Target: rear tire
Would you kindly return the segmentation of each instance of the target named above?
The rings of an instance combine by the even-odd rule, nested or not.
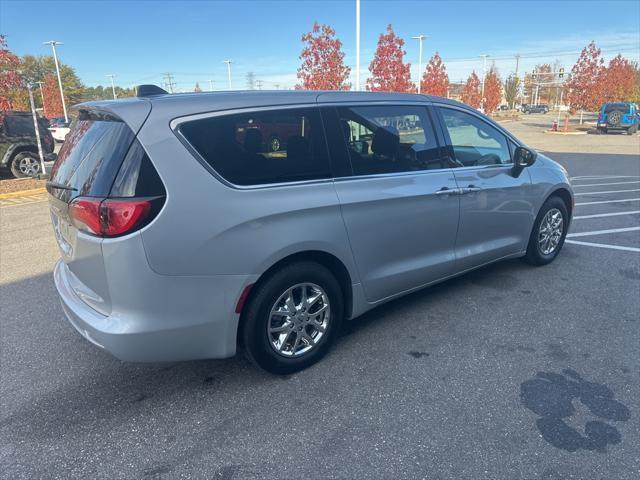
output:
[[[289,374],[305,369],[318,361],[328,352],[340,329],[343,317],[343,293],[337,280],[327,268],[315,262],[301,261],[286,266],[272,274],[257,286],[242,318],[242,339],[247,357],[256,365],[269,372],[276,374]]]
[[[11,161],[10,168],[12,173],[15,178],[21,178],[32,177],[40,173],[40,163],[36,153],[28,152],[21,152],[15,155]]]
[[[637,130],[637,126],[633,126],[628,128],[626,133],[629,135],[631,135],[635,134]]]
[[[532,265],[539,266],[549,264],[555,259],[562,248],[567,232],[569,218],[567,206],[561,198],[557,196],[551,196],[542,206],[534,223],[530,236],[526,254],[523,260]]]

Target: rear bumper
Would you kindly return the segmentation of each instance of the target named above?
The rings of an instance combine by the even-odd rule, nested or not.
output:
[[[245,278],[233,275],[201,278],[159,276],[150,272],[146,274],[155,275],[151,288],[160,288],[155,296],[148,296],[149,286],[134,294],[147,295],[147,299],[138,300],[136,305],[119,306],[114,301],[111,313],[107,316],[96,311],[83,302],[73,289],[70,280],[71,273],[64,262],[59,261],[54,268],[54,281],[59,294],[63,310],[69,321],[84,338],[123,361],[148,362],[177,361],[210,358],[225,358],[235,354],[238,316],[234,312],[234,302],[242,289]],[[194,295],[184,295],[185,289],[194,289],[194,279],[200,286],[197,293],[202,293],[201,286],[210,292],[199,304],[194,304]]]

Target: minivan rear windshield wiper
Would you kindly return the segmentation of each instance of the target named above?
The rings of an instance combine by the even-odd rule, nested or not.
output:
[[[46,184],[47,188],[48,187],[59,189],[73,191],[77,191],[78,189],[77,188],[61,184],[49,181]]]

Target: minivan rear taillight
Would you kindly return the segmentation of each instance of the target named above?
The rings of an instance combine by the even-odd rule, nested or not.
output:
[[[69,216],[74,226],[85,233],[101,237],[115,237],[124,235],[140,229],[151,220],[163,202],[162,197],[148,198],[110,198],[78,197],[69,204]]]

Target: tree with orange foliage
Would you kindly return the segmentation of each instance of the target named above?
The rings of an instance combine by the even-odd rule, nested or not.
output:
[[[46,118],[62,117],[64,114],[58,84],[56,78],[52,75],[48,75],[44,78],[43,93],[44,98],[43,113]]]
[[[502,98],[502,84],[497,69],[493,65],[487,73],[485,77],[484,98],[483,104],[484,112],[487,114],[494,112],[500,103]]]
[[[567,96],[572,110],[595,111],[599,109],[603,99],[603,86],[602,82],[604,70],[604,61],[601,57],[601,50],[596,46],[595,42],[591,42],[588,46],[583,49],[578,60],[572,69],[570,79],[565,83],[569,91]]]
[[[636,87],[635,83],[636,77],[636,70],[630,62],[619,54],[610,61],[608,66],[603,70],[603,102],[616,102],[633,101],[634,94]]]
[[[335,38],[335,30],[327,25],[321,25],[315,22],[311,31],[302,36],[302,41],[305,45],[299,57],[303,62],[297,73],[297,77],[301,80],[301,84],[296,85],[295,89],[314,90],[349,90],[351,86],[347,82],[350,72],[350,68],[344,65],[344,52],[341,51],[342,43],[339,39]]]
[[[469,76],[465,85],[461,93],[461,101],[474,108],[479,108],[481,104],[481,84],[480,80],[474,70],[470,76]]]
[[[449,78],[446,69],[437,51],[431,58],[421,79],[421,93],[445,97],[447,96],[449,87]]]
[[[7,48],[5,37],[0,34],[0,111],[9,110],[13,108],[11,97],[15,89],[22,87],[23,83],[19,73],[20,59]]]
[[[403,58],[406,53],[403,49],[404,40],[395,34],[391,25],[389,23],[386,34],[380,34],[376,51],[369,68],[371,75],[367,81],[366,88],[371,91],[379,91],[412,93],[416,91],[416,86],[410,81],[410,64],[403,63]]]

